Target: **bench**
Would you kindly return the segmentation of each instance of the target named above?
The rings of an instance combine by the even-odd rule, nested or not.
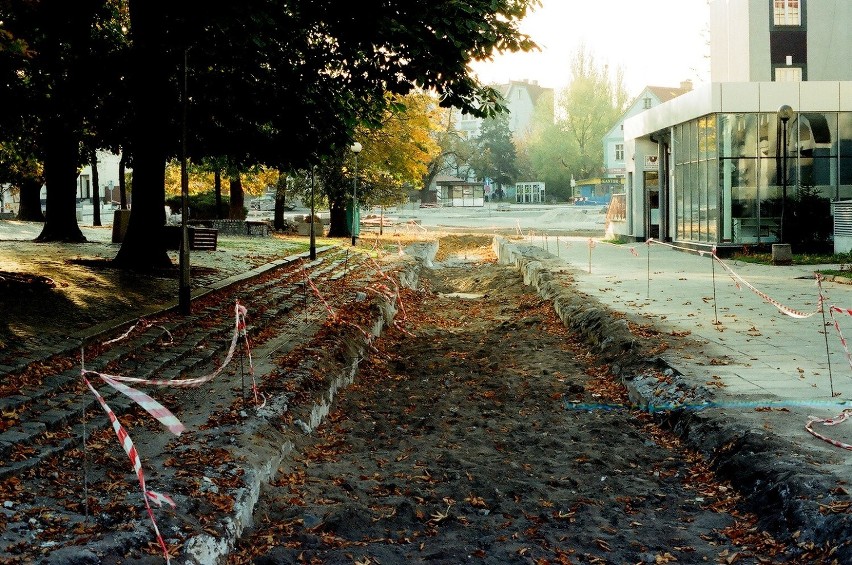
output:
[[[190,250],[206,250],[215,251],[217,246],[218,230],[211,228],[192,227],[194,228],[190,228]]]
[[[218,230],[210,228],[195,226],[187,226],[188,232],[190,250],[198,250],[213,251],[217,249]],[[179,250],[182,237],[182,230],[181,226],[165,226],[166,240],[166,248],[170,250]]]

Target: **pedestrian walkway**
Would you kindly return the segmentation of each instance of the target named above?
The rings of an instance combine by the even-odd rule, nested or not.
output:
[[[639,314],[655,325],[680,334],[688,333],[704,348],[704,353],[730,364],[717,364],[711,371],[724,382],[727,394],[752,396],[767,395],[785,399],[832,399],[832,389],[836,398],[852,399],[852,373],[842,344],[831,323],[830,313],[819,313],[819,290],[812,266],[766,266],[725,259],[722,265],[708,254],[701,254],[662,243],[617,245],[580,238],[559,241],[558,256],[574,268],[578,288],[615,310]],[[827,306],[852,307],[852,285],[825,280],[821,284]],[[836,314],[839,325],[852,335],[852,317]],[[688,366],[690,358],[673,359],[675,365]],[[548,243],[551,253],[557,254],[556,242],[552,237]],[[743,280],[737,282],[725,266]],[[749,283],[766,298],[751,290],[745,283]],[[821,268],[838,268],[836,264]]]

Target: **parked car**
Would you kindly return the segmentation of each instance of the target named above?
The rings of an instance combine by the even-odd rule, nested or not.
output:
[[[275,199],[270,196],[263,196],[253,199],[250,203],[250,209],[260,211],[270,211],[274,210],[275,206]]]
[[[262,196],[251,200],[249,206],[251,210],[262,211],[273,211],[275,208],[275,198],[271,196]],[[295,204],[286,201],[283,205],[283,210],[287,211],[291,211],[295,209]]]

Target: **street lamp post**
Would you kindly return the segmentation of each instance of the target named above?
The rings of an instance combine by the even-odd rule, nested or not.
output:
[[[351,231],[351,243],[353,247],[357,244],[358,230],[359,226],[355,223],[358,222],[358,213],[357,209],[358,205],[357,193],[358,155],[362,150],[362,145],[358,142],[354,142],[351,146],[351,150],[354,154],[354,166],[353,189],[352,214]]]
[[[781,180],[782,188],[781,211],[779,236],[780,242],[784,244],[784,230],[787,194],[788,174],[787,153],[788,155],[788,138],[787,123],[793,117],[794,112],[791,106],[785,104],[780,106],[777,113],[782,125],[782,142],[781,146],[782,154]]]
[[[317,255],[316,250],[315,221],[314,223],[315,215],[315,167],[312,166],[311,171],[311,186],[310,209],[310,241],[309,256],[311,260],[315,260]]]
[[[188,197],[187,146],[187,113],[188,109],[187,94],[187,53],[188,49],[184,49],[183,56],[183,75],[181,85],[181,108],[182,114],[181,127],[181,239],[179,257],[179,287],[178,291],[179,307],[179,312],[185,316],[191,313],[190,259],[188,224]]]

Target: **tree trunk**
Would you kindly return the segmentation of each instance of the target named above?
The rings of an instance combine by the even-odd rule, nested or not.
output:
[[[241,178],[239,173],[235,173],[229,180],[230,196],[230,200],[229,219],[244,219],[244,193],[241,182]]]
[[[128,210],[126,190],[126,180],[125,175],[126,163],[124,153],[119,162],[119,168],[118,172],[119,176],[119,186],[120,208],[122,210]]]
[[[91,161],[92,179],[92,198],[94,207],[93,210],[93,226],[102,226],[101,215],[100,213],[101,203],[98,172],[97,165],[97,151],[92,149],[90,163]]]
[[[287,176],[283,175],[279,172],[276,189],[275,205],[274,210],[273,225],[275,230],[284,230],[284,205],[286,202],[286,196]]]
[[[28,178],[21,182],[19,189],[20,204],[17,218],[18,220],[44,222],[45,218],[41,206],[40,195],[43,182],[43,178]]]
[[[172,263],[167,253],[165,237],[165,168],[167,149],[165,145],[169,130],[169,117],[165,109],[175,106],[169,102],[169,69],[174,67],[168,59],[165,44],[165,32],[161,19],[166,10],[166,2],[154,0],[129,0],[132,41],[131,97],[135,110],[135,120],[130,133],[133,158],[133,203],[127,231],[114,263],[120,267],[141,270],[170,267]]]
[[[224,219],[224,216],[222,208],[222,194],[221,173],[221,169],[217,168],[214,172],[214,188],[216,211],[216,219]]]
[[[44,175],[47,188],[46,211],[46,220],[40,235],[34,240],[38,242],[60,241],[65,242],[87,242],[79,227],[76,216],[77,160],[79,156],[79,149],[73,129],[60,118],[47,125],[44,141],[45,145]]]

